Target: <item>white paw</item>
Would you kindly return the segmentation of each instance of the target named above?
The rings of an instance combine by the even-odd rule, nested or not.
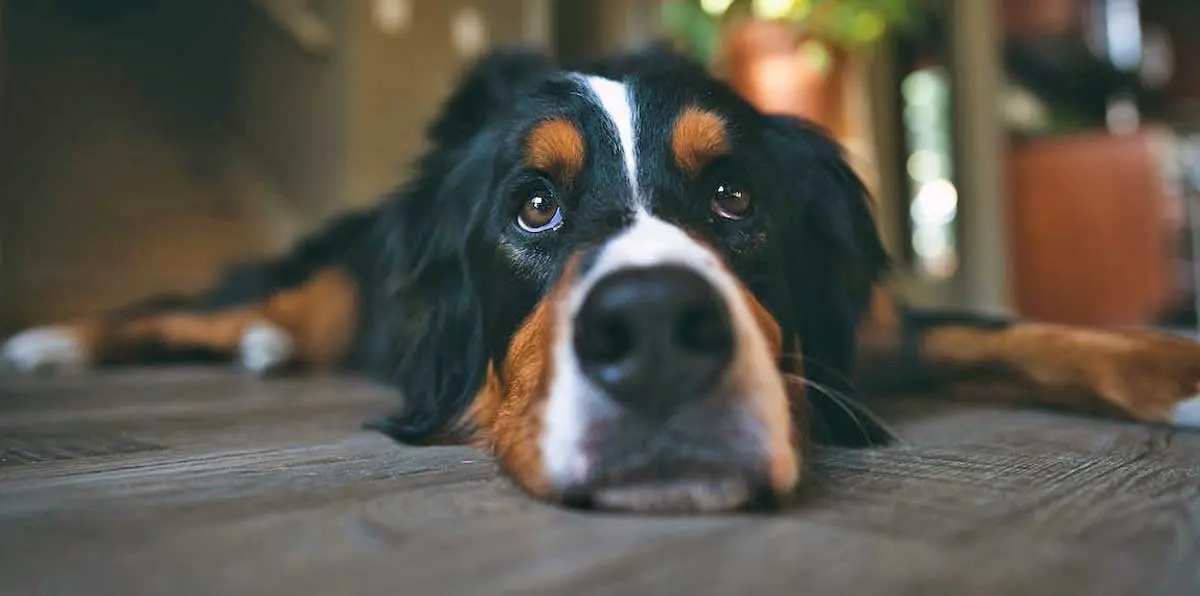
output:
[[[87,350],[78,336],[66,327],[38,327],[21,332],[6,341],[0,351],[0,361],[22,373],[27,373],[45,370],[64,371],[76,371],[85,368],[88,363]]]
[[[289,333],[282,328],[271,323],[261,322],[248,327],[241,338],[239,350],[241,364],[245,369],[258,374],[268,373],[281,367],[290,361],[294,353],[294,343]]]
[[[1200,393],[1177,403],[1172,412],[1171,423],[1176,426],[1200,428]]]

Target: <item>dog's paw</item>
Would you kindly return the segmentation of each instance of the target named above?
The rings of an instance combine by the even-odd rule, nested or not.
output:
[[[1120,341],[1096,343],[1101,357],[1091,363],[1090,377],[1094,388],[1110,403],[1128,412],[1133,418],[1145,421],[1200,428],[1200,343],[1163,334],[1143,333],[1115,334]]]
[[[285,329],[268,322],[260,322],[249,326],[242,335],[239,347],[239,356],[242,367],[251,372],[258,374],[266,374],[279,370],[291,362],[295,352],[295,346],[292,337]]]
[[[46,371],[63,372],[74,372],[87,368],[89,361],[86,347],[78,335],[69,328],[49,326],[34,328],[21,332],[7,340],[0,349],[0,361],[6,366],[22,373],[30,373]]]
[[[1183,427],[1196,428],[1200,428],[1200,387],[1198,387],[1195,394],[1181,401],[1174,406],[1172,410],[1169,422],[1174,425]]]

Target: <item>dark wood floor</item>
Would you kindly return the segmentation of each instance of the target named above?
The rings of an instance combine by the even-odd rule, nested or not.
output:
[[[569,512],[529,501],[502,480],[484,454],[465,448],[404,449],[357,428],[360,421],[389,403],[385,393],[348,378],[255,380],[227,370],[172,368],[53,379],[0,377],[0,592],[7,594],[350,594],[892,594],[1200,594],[1200,435],[1047,413],[899,400],[874,406],[906,436],[908,446],[866,451],[827,450],[819,454],[810,488],[794,509],[776,515],[666,518]]]

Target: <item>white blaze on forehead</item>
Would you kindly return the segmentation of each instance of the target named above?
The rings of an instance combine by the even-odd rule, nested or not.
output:
[[[584,76],[583,80],[595,98],[596,102],[610,121],[617,135],[618,144],[635,201],[639,196],[637,185],[637,170],[635,134],[635,113],[628,86],[622,83],[598,76]]]

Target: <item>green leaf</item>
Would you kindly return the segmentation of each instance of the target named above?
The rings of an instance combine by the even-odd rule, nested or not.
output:
[[[867,46],[875,43],[890,31],[914,28],[922,23],[921,15],[945,5],[946,0],[791,0],[790,8],[784,20],[829,43],[849,49]],[[710,15],[701,8],[698,0],[668,0],[662,7],[662,21],[665,31],[702,60],[711,61],[719,49],[723,26],[727,23],[751,15],[753,0],[735,0],[722,18]]]

